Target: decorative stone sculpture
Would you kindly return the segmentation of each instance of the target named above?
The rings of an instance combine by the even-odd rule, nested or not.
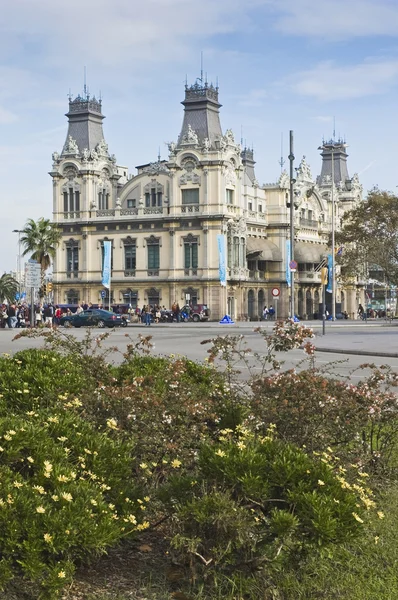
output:
[[[97,153],[101,156],[108,156],[108,145],[103,138],[97,145],[96,148]]]
[[[188,128],[188,129],[186,133],[183,137],[182,143],[184,144],[191,145],[197,145],[199,142],[198,136],[194,130],[192,128],[190,124],[189,123]]]
[[[73,139],[71,135],[69,135],[68,139],[64,147],[64,153],[67,154],[73,154],[78,155],[79,151],[78,146],[76,140]]]

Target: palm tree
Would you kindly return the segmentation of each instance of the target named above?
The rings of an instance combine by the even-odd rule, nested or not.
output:
[[[56,249],[61,238],[61,233],[55,224],[48,219],[40,218],[37,222],[32,219],[28,220],[25,226],[21,231],[22,235],[20,240],[25,249],[22,254],[25,255],[30,254],[32,258],[41,264],[41,274],[42,286],[44,282],[45,271],[51,266],[52,259],[55,257]]]
[[[0,278],[0,302],[6,301],[6,302],[10,303],[14,302],[16,294],[19,288],[19,284],[15,278],[11,274],[4,273]]]

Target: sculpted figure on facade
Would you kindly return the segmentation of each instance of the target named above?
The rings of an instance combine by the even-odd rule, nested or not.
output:
[[[228,228],[230,233],[234,235],[246,235],[247,231],[246,219],[244,217],[240,217],[237,219],[230,219],[228,222]]]
[[[310,168],[307,162],[306,163],[306,158],[304,155],[303,157],[298,168],[296,169],[297,173],[297,178],[300,179],[298,178],[305,180],[311,180],[312,182],[312,177]]]
[[[89,152],[88,148],[84,148],[83,153],[83,159],[85,162],[89,160],[90,156],[90,152]]]
[[[54,153],[53,151],[52,158],[53,162],[56,163],[59,161],[60,157],[59,153],[55,151]]]
[[[69,135],[68,139],[64,147],[64,153],[67,154],[73,154],[78,155],[79,151],[78,146],[76,140],[73,139],[71,135]]]
[[[97,145],[96,148],[96,150],[99,156],[108,156],[108,145],[103,138]]]
[[[286,171],[284,170],[281,174],[279,178],[278,183],[280,189],[288,189],[290,184],[290,179]]]
[[[173,141],[167,144],[168,149],[171,156],[174,156],[176,152],[176,143]]]
[[[183,138],[182,143],[184,144],[193,145],[197,145],[199,142],[198,136],[195,131],[195,129],[194,131],[189,123],[187,131]]]
[[[94,149],[92,149],[90,153],[90,158],[93,160],[98,160],[98,154],[96,150]]]
[[[227,129],[224,138],[225,140],[228,144],[235,145],[235,141],[234,136],[232,129]]]
[[[204,138],[203,143],[202,151],[205,153],[206,153],[210,150],[211,144],[211,143],[208,137]]]

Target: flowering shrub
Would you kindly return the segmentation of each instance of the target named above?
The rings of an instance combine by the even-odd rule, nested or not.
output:
[[[398,435],[398,406],[396,396],[387,386],[396,384],[396,376],[389,372],[388,368],[377,368],[372,365],[363,365],[372,368],[372,374],[367,378],[356,385],[325,376],[313,370],[305,370],[300,372],[290,371],[254,379],[251,383],[253,394],[250,400],[250,410],[259,430],[265,430],[270,423],[276,423],[279,432],[284,438],[310,450],[322,450],[328,445],[350,460],[360,460],[366,467],[372,470],[395,466],[394,448],[396,448]]]
[[[17,573],[39,585],[47,597],[56,597],[58,591],[71,579],[76,563],[94,554],[100,553],[123,537],[148,526],[141,505],[147,506],[131,481],[133,463],[131,446],[96,431],[87,423],[70,413],[41,410],[22,415],[0,417],[0,556],[0,584],[3,588]]]
[[[3,409],[22,410],[29,410],[40,405],[49,405],[56,404],[58,396],[66,392],[72,396],[97,385],[96,381],[90,379],[86,366],[82,360],[78,360],[72,355],[64,356],[53,350],[29,349],[18,352],[13,356],[8,355],[0,357],[0,388],[1,392],[0,405]]]
[[[301,449],[274,438],[272,427],[266,437],[257,437],[244,428],[238,428],[238,435],[224,429],[218,445],[206,445],[202,448],[196,473],[169,482],[160,494],[167,508],[174,507],[172,526],[172,545],[177,552],[180,561],[188,557],[194,573],[215,576],[232,574],[237,568],[250,577],[261,569],[297,561],[302,553],[340,544],[359,535],[375,506],[371,493],[366,487],[366,473],[353,468],[349,474],[328,451],[319,457],[306,455]]]

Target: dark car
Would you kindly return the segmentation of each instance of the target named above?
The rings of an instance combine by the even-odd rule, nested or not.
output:
[[[196,305],[184,306],[182,310],[184,313],[189,315],[189,319],[195,322],[204,321],[208,321],[210,317],[210,310],[207,305],[201,304],[194,304]]]
[[[96,326],[101,328],[108,327],[114,327],[125,326],[121,315],[113,313],[113,312],[101,309],[93,309],[84,311],[78,314],[67,315],[63,315],[60,320],[60,325],[67,327]]]

